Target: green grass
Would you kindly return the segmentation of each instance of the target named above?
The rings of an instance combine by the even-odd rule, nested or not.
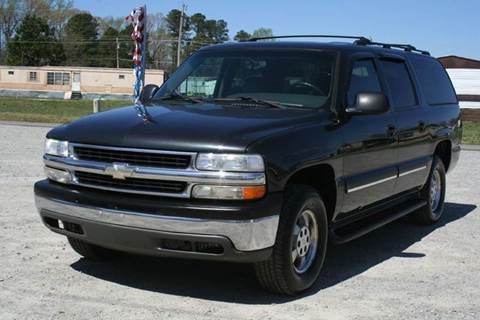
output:
[[[94,103],[90,100],[71,100],[39,99],[0,97],[0,120],[53,123],[64,123],[92,113]],[[105,101],[100,101],[100,111],[103,111],[118,107],[129,105],[131,101],[113,101],[115,100]]]
[[[93,103],[91,100],[66,100],[14,98],[4,97],[0,97],[0,120],[13,121],[39,122],[48,123],[64,123],[92,113]],[[464,122],[463,144],[480,144],[480,122]],[[101,111],[123,106],[130,105],[131,101],[101,101]]]
[[[464,122],[463,136],[462,143],[467,144],[480,144],[480,122]]]

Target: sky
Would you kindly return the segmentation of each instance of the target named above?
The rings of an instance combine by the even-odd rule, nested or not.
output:
[[[427,50],[437,57],[453,54],[480,60],[480,0],[405,0],[401,1],[383,0],[267,0],[184,0],[188,7],[187,14],[191,15],[197,12],[203,13],[207,18],[227,20],[231,38],[241,29],[251,32],[260,27],[271,28],[275,35],[310,34],[328,34],[359,35],[371,37],[376,41],[395,43],[409,43],[421,49]],[[148,13],[160,12],[165,14],[172,9],[181,7],[182,0],[74,0],[75,7],[89,11],[95,16],[126,16],[136,6],[146,4]]]

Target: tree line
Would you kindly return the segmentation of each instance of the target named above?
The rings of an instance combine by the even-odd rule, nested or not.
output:
[[[11,65],[38,66],[50,65],[57,66],[115,67],[130,68],[132,64],[133,43],[131,39],[132,27],[125,23],[124,18],[106,17],[96,17],[88,12],[82,12],[75,8],[71,0],[0,0],[0,63]],[[164,15],[160,13],[149,14],[147,18],[148,50],[147,59],[149,67],[172,71],[176,65],[179,31],[182,12],[176,8]],[[217,20],[208,18],[202,13],[195,13],[191,15],[184,14],[181,39],[181,60],[201,47],[230,40],[229,35],[228,23],[222,19]],[[251,33],[241,30],[236,33],[234,40],[239,41],[246,40],[251,37],[272,36],[272,29],[260,28]]]

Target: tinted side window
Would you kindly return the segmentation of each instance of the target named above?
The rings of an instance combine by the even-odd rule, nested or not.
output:
[[[446,72],[441,64],[437,60],[420,56],[418,57],[414,57],[411,61],[418,79],[418,80],[426,98],[428,104],[441,104],[456,103],[457,101],[455,92]]]
[[[382,60],[382,66],[385,76],[385,80],[390,90],[391,99],[391,103],[393,107],[397,109],[413,106],[417,104],[416,96],[413,87],[413,85],[406,66],[404,62],[400,61],[386,60]]]
[[[373,60],[369,59],[367,60],[358,60],[353,63],[349,87],[347,93],[347,104],[352,107],[355,103],[355,100],[358,93],[371,92],[382,92],[378,77]]]

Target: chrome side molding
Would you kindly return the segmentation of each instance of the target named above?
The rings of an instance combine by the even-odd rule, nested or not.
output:
[[[350,193],[368,188],[385,182],[396,179],[398,175],[394,175],[396,176],[393,176],[382,179],[366,184],[355,187],[347,190],[347,193]]]
[[[402,177],[411,174],[427,169],[427,165],[425,165],[420,167],[403,172],[398,174],[394,176],[392,176],[378,180],[372,182],[367,184],[362,185],[352,188],[347,188],[347,193],[350,193],[368,188],[376,185]]]

